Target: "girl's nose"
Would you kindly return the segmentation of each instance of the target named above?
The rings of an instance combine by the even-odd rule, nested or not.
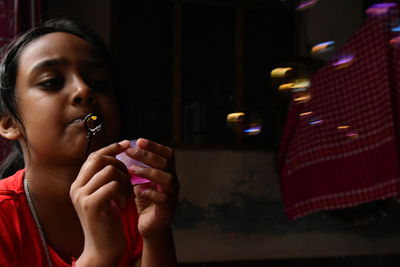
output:
[[[90,87],[84,80],[80,78],[76,78],[74,82],[73,83],[73,92],[71,97],[72,99],[72,104],[76,105],[83,104],[93,104],[95,101],[95,96],[92,89]]]

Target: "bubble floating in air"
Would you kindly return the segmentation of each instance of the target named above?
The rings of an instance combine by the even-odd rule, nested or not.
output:
[[[291,67],[288,67],[284,68],[276,68],[270,72],[272,73],[270,74],[271,78],[284,78],[292,74],[293,70]]]
[[[295,81],[288,83],[281,84],[278,89],[280,90],[278,91],[290,91],[294,93],[297,92],[303,92],[308,90],[311,85],[311,83],[309,79],[296,79]]]
[[[334,49],[335,47],[335,42],[333,41],[327,41],[329,42],[324,42],[316,45],[312,48],[311,53],[314,54],[320,54],[325,53]]]
[[[352,55],[342,55],[344,56],[340,56],[340,57],[333,61],[332,66],[338,69],[345,68],[351,65],[354,61],[354,56]]]
[[[308,122],[308,124],[315,126],[317,125],[321,125],[324,121],[325,120],[321,119],[314,117],[315,118],[311,118]]]
[[[296,8],[297,11],[301,11],[305,9],[309,8],[315,5],[318,1],[319,0],[304,0],[302,1],[301,1],[299,5]]]
[[[309,79],[296,79],[291,87],[293,93],[294,92],[303,92],[308,90],[311,85],[311,83]]]
[[[236,113],[231,113],[227,115],[227,119],[226,117],[227,122],[239,122],[244,120],[245,114],[244,112],[234,112]]]
[[[278,91],[287,91],[291,90],[293,85],[295,84],[293,83],[284,83],[286,84],[281,84],[278,89],[280,90]]]
[[[350,128],[350,126],[346,125],[341,125],[336,128],[339,130],[346,130]]]
[[[397,25],[392,28],[391,29],[392,32],[400,32],[400,25]]]
[[[400,36],[399,36],[392,38],[389,43],[390,43],[390,45],[396,48],[400,46]]]
[[[339,125],[341,126],[337,126],[337,129],[342,132],[343,132],[344,136],[348,138],[357,138],[359,137],[359,133],[356,130],[352,129],[352,127],[348,125]]]
[[[299,104],[307,102],[310,100],[311,100],[311,95],[309,91],[305,91],[307,92],[299,92],[293,93],[293,101]]]
[[[313,116],[313,112],[311,111],[306,111],[308,112],[304,112],[300,113],[300,117],[303,118],[309,118],[312,114]]]
[[[397,6],[397,4],[395,3],[379,3],[371,6],[366,10],[366,14],[369,15],[382,15],[387,13],[390,8]]]
[[[358,138],[359,136],[358,132],[353,130],[351,131],[350,131],[345,134],[346,136],[346,137],[354,139],[352,138]]]
[[[256,135],[260,133],[262,128],[261,125],[260,125],[256,123],[252,123],[249,128],[243,130],[244,133],[248,135]]]

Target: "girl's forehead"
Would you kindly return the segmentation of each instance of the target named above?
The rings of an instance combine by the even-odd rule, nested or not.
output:
[[[69,33],[59,32],[49,33],[34,40],[25,47],[22,51],[19,59],[20,67],[29,72],[33,68],[42,61],[45,61],[49,59],[62,59],[68,61],[91,60],[100,60],[100,59],[95,50],[94,46],[85,40],[79,37]]]

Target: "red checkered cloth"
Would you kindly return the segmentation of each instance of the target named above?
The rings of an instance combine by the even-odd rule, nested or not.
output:
[[[292,220],[316,211],[344,208],[376,200],[400,196],[399,147],[398,139],[400,119],[399,98],[400,80],[400,47],[393,47],[389,41],[397,34],[391,31],[398,18],[397,8],[391,8],[391,12],[369,17],[364,24],[330,62],[315,73],[311,80],[310,92],[312,97],[310,101],[300,104],[293,102],[289,110],[287,120],[282,138],[279,158],[280,166],[281,191],[287,216]],[[341,57],[354,58],[350,63],[334,66]],[[312,111],[312,115],[303,116],[299,114]],[[339,126],[351,126],[346,129],[338,129]]]

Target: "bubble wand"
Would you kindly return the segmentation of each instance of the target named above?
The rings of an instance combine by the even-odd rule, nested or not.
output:
[[[87,139],[88,139],[87,147],[86,152],[86,156],[88,153],[89,149],[91,140],[94,135],[102,129],[102,126],[103,124],[101,120],[98,115],[97,115],[93,113],[89,113],[84,119],[84,124],[88,131]]]

